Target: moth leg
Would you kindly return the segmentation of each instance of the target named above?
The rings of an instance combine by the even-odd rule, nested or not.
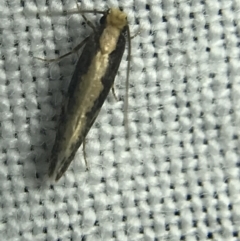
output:
[[[133,39],[134,38],[141,33],[142,30],[140,29],[132,36],[130,36],[130,39]]]
[[[116,95],[114,85],[112,85],[112,93],[116,101],[119,101],[118,97]]]
[[[76,52],[85,45],[89,38],[88,36],[87,38],[86,38],[71,51],[57,58],[52,59],[48,59],[36,57],[33,58],[35,58],[42,61],[49,62],[53,62],[58,61]]]
[[[83,19],[85,20],[88,26],[92,28],[94,32],[96,32],[96,28],[95,27],[92,23],[93,22],[91,22],[86,18],[84,14],[82,14]],[[78,1],[76,0],[77,9],[78,9],[80,13],[81,11],[81,10],[78,4]]]
[[[86,151],[85,146],[86,148],[86,142],[84,138],[83,143],[83,154],[86,167],[87,170],[91,170],[90,169],[88,165]]]
[[[95,33],[96,31],[96,29],[93,23],[86,18],[84,14],[82,14],[82,16],[86,22],[88,26],[92,28]]]

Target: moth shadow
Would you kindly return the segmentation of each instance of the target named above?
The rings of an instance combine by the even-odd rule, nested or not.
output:
[[[30,171],[25,172],[31,182],[35,183],[38,187],[44,185],[49,182],[48,174],[48,170],[52,148],[54,144],[59,121],[59,118],[64,99],[67,92],[69,83],[71,79],[78,59],[81,53],[82,49],[81,49],[68,56],[53,62],[46,62],[36,58],[33,60],[34,66],[33,72],[38,73],[36,77],[36,86],[37,98],[38,112],[36,120],[36,125],[32,126],[32,130],[30,130],[31,141],[32,145],[31,162],[34,166]],[[89,32],[84,30],[79,37],[79,32],[75,30],[79,27],[79,19],[72,18],[68,25],[72,27],[68,31],[68,37],[61,39],[55,41],[55,54],[56,58],[75,48],[84,38],[84,33],[88,36]],[[57,21],[54,26],[57,27]],[[34,56],[38,58],[43,56]]]
[[[45,186],[49,182],[48,173],[48,168],[53,145],[54,145],[57,130],[61,111],[63,103],[67,90],[70,79],[74,70],[75,62],[74,58],[67,57],[67,58],[59,62],[49,63],[45,63],[43,68],[49,68],[49,77],[45,79],[38,79],[35,81],[39,81],[36,85],[40,87],[37,90],[37,106],[38,112],[37,117],[35,120],[36,123],[33,125],[30,124],[31,147],[31,156],[33,167],[28,168],[33,170],[26,171],[25,175],[27,175],[30,179],[34,186]],[[42,61],[40,60],[34,60],[37,61]]]

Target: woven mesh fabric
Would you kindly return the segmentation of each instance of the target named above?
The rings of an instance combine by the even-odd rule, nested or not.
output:
[[[81,147],[66,173],[58,183],[51,184],[47,178],[48,160],[55,138],[57,123],[63,97],[66,92],[79,53],[75,53],[59,62],[46,63],[33,57],[55,58],[70,51],[92,31],[85,23],[80,14],[63,16],[62,12],[76,7],[75,0],[27,1],[0,0],[0,172],[0,240],[49,241],[107,240],[132,241],[184,240],[189,241],[202,240],[235,241],[240,240],[240,173],[239,169],[240,107],[240,51],[239,46],[240,24],[240,0],[193,1],[171,0],[115,1],[83,1],[82,9],[101,9],[121,5],[128,16],[132,36],[140,29],[140,33],[132,41],[132,52],[129,97],[129,140],[125,138],[123,116],[127,58],[126,50],[116,80],[116,92],[120,100],[116,101],[110,93],[87,139],[86,150],[90,171],[86,171]],[[86,14],[90,21],[98,22],[100,15]],[[45,14],[46,10],[55,14]],[[126,148],[128,140],[130,149]]]

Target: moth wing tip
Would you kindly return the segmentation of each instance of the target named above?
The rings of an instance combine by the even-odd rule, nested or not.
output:
[[[57,181],[58,179],[55,177],[57,176],[55,170],[51,168],[49,168],[48,175],[49,180],[53,183]]]

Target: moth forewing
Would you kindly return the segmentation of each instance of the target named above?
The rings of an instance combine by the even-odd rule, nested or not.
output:
[[[104,14],[100,21],[100,25],[93,32],[88,38],[76,66],[74,73],[72,77],[61,113],[56,137],[51,156],[49,170],[49,176],[57,181],[65,172],[73,159],[78,149],[84,141],[102,106],[110,90],[113,86],[115,77],[117,73],[124,52],[126,41],[126,34],[130,37],[126,14],[118,9],[112,8],[102,13]],[[127,79],[126,83],[128,84],[129,68],[127,71]],[[128,56],[131,50],[129,45],[128,50]]]

